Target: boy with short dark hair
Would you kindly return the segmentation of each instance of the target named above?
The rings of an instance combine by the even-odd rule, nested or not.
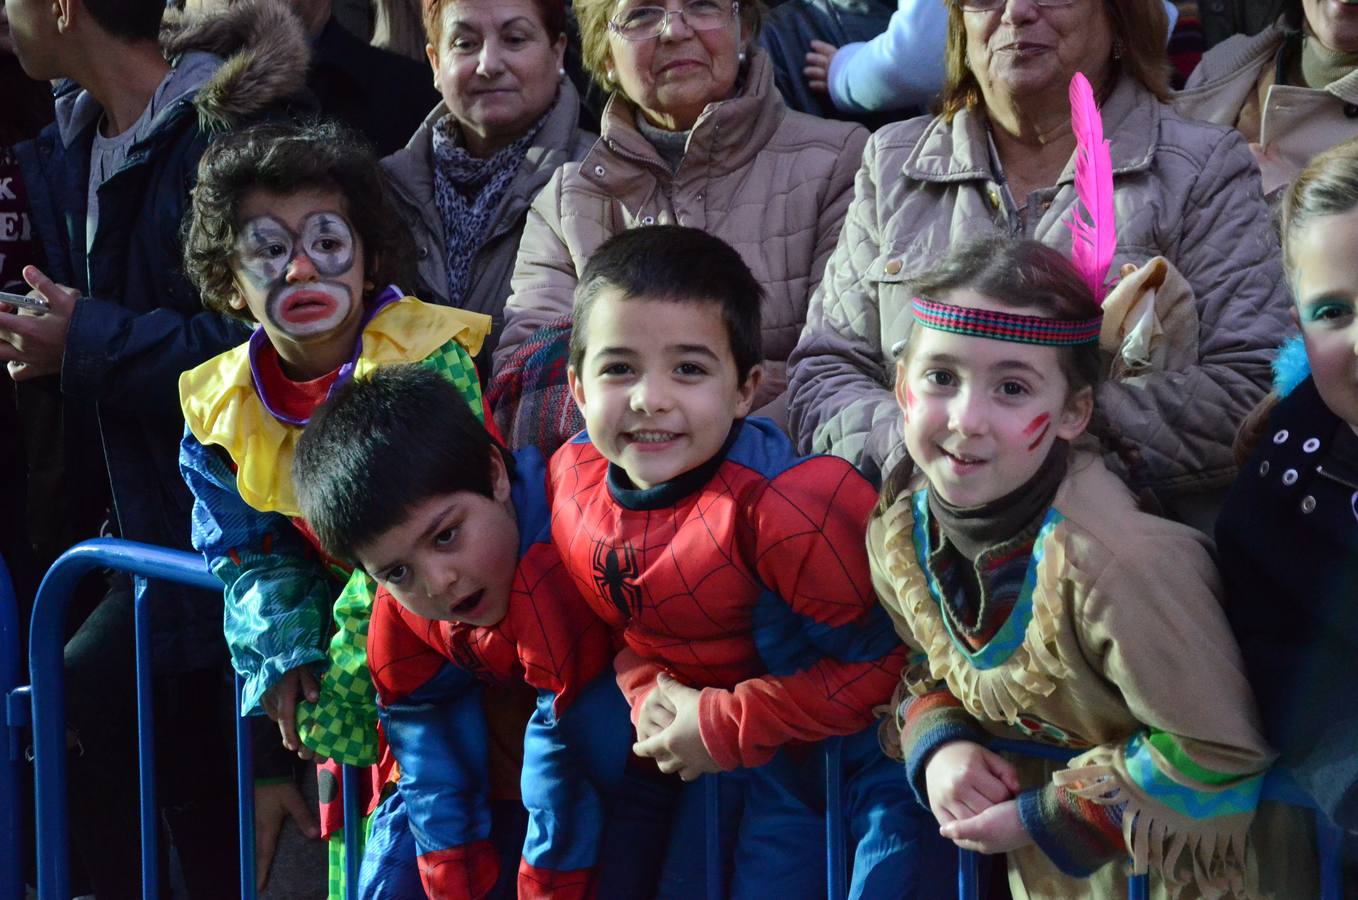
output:
[[[949,888],[952,857],[928,814],[911,798],[904,776],[877,748],[873,710],[890,699],[906,655],[873,593],[864,542],[865,524],[876,500],[876,491],[842,459],[796,456],[788,438],[766,419],[747,419],[760,377],[760,288],[737,252],[718,239],[695,229],[659,226],[626,231],[604,243],[585,267],[578,289],[568,382],[588,428],[552,457],[553,537],[576,584],[596,611],[619,632],[623,646],[614,663],[640,737],[635,751],[686,780],[720,770],[743,793],[744,808],[733,853],[731,896],[823,897],[826,882],[815,876],[825,826],[813,810],[823,783],[807,745],[844,734],[851,831],[858,840],[852,896],[942,896]]]
[[[382,725],[402,770],[397,792],[378,813],[389,829],[414,833],[424,888],[433,897],[484,897],[496,882],[498,864],[491,837],[486,727],[480,704],[483,684],[527,684],[537,690],[537,706],[524,737],[523,802],[528,811],[528,831],[518,872],[518,897],[593,897],[600,840],[634,739],[625,706],[609,679],[610,633],[579,596],[550,542],[545,465],[535,449],[509,455],[459,400],[457,392],[436,375],[413,367],[395,366],[345,386],[314,416],[299,442],[293,468],[302,509],[324,547],[366,570],[380,584],[368,636],[369,663],[378,692]]]

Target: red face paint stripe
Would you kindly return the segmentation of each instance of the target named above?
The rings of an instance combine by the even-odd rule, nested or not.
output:
[[[1025,436],[1031,435],[1050,421],[1050,413],[1043,413],[1030,422],[1023,432]]]
[[[1041,431],[1032,443],[1028,447],[1029,452],[1035,451],[1042,443],[1050,427],[1050,423],[1043,426]]]

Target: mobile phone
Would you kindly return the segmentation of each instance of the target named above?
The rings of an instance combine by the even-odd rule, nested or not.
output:
[[[38,315],[46,314],[50,309],[48,301],[42,298],[36,298],[23,295],[0,291],[0,303],[8,304],[23,309],[29,310]]]

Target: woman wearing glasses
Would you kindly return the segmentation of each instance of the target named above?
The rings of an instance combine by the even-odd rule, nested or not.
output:
[[[764,378],[756,402],[757,413],[785,423],[785,361],[799,335],[808,304],[839,233],[867,134],[859,125],[822,120],[788,110],[773,84],[773,73],[765,55],[749,45],[762,20],[758,0],[578,0],[572,6],[579,22],[584,66],[612,94],[602,116],[602,136],[584,160],[561,167],[533,205],[519,251],[503,336],[495,356],[497,372],[531,334],[571,310],[576,277],[591,253],[608,237],[626,228],[656,224],[679,224],[704,229],[735,246],[766,290],[763,317]],[[570,408],[563,372],[560,381],[535,402]],[[554,435],[555,444],[571,436],[566,429]]]
[[[949,0],[948,73],[939,115],[885,127],[868,143],[853,205],[790,365],[789,419],[800,448],[841,454],[877,479],[899,460],[901,418],[891,393],[891,347],[908,333],[911,305],[904,281],[936,261],[955,240],[995,232],[1031,237],[1069,253],[1072,238],[1066,225],[1076,201],[1068,88],[1073,72],[1084,72],[1094,87],[1111,147],[1118,245],[1113,269],[1164,255],[1185,278],[1191,293],[1174,337],[1188,348],[1186,366],[1104,384],[1097,402],[1125,451],[1111,463],[1139,489],[1151,488],[1177,517],[1209,529],[1211,512],[1234,471],[1231,444],[1236,427],[1267,389],[1270,352],[1290,330],[1279,253],[1250,151],[1237,133],[1180,118],[1167,104],[1166,17],[1161,0]]]

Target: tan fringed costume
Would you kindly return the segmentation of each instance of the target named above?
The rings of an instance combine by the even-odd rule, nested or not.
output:
[[[1091,453],[1074,453],[1050,509],[1028,536],[1032,554],[1010,557],[1027,568],[1012,611],[982,647],[966,643],[933,566],[937,537],[921,479],[871,522],[867,539],[876,589],[905,643],[928,656],[903,673],[901,750],[917,792],[924,792],[923,768],[930,752],[950,740],[998,737],[1060,745],[1080,754],[1064,767],[1016,758],[1024,788],[1019,810],[1036,843],[1008,855],[1010,882],[1016,898],[1126,897],[1123,859],[1129,855],[1138,871],[1152,871],[1153,896],[1258,896],[1259,866],[1249,833],[1264,772],[1274,755],[1264,741],[1240,657],[1220,605],[1221,588],[1205,537],[1188,527],[1139,512],[1131,492]],[[977,573],[984,585],[983,563],[990,551],[977,557]]]

